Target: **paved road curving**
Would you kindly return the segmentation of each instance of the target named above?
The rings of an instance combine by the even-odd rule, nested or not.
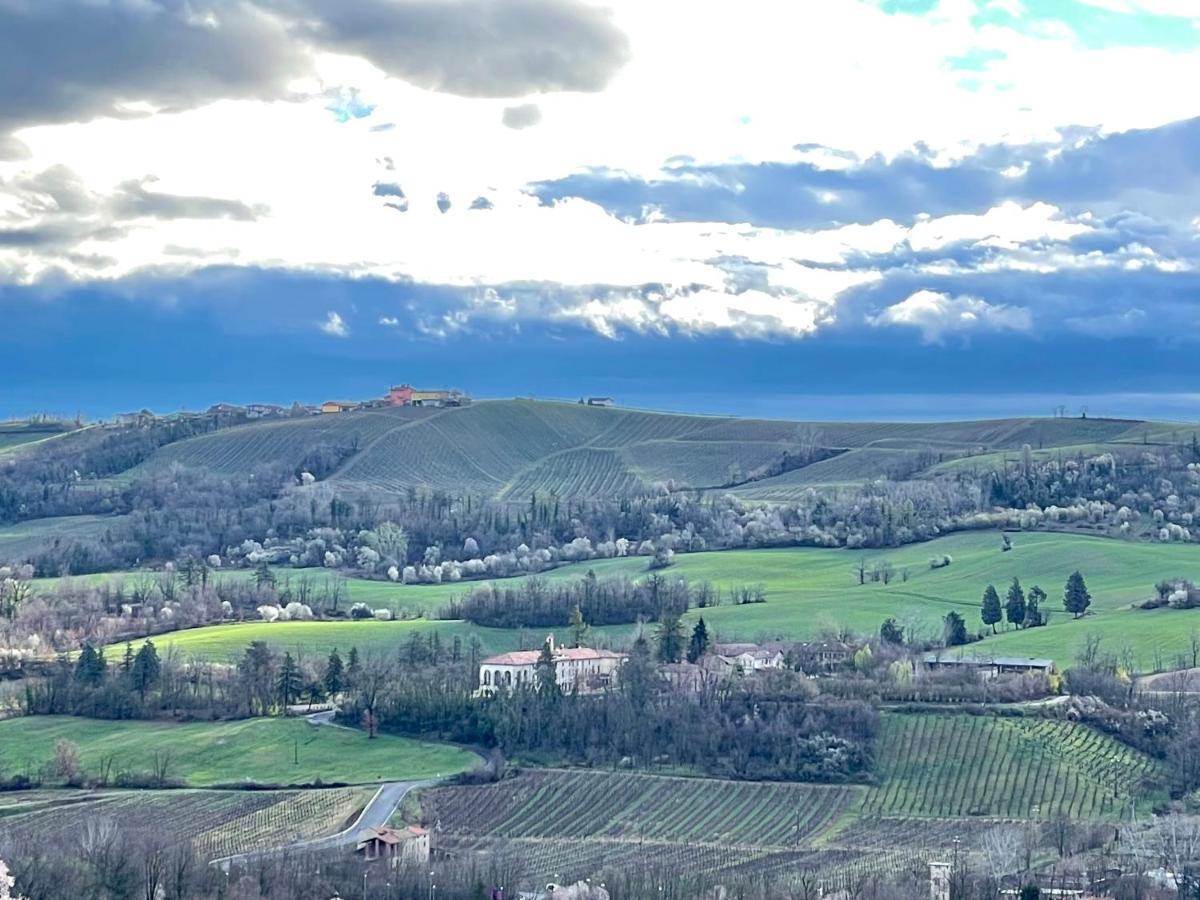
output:
[[[212,860],[210,864],[218,866],[227,870],[232,865],[242,865],[260,859],[304,852],[314,852],[355,847],[361,832],[367,828],[385,826],[406,795],[412,790],[437,783],[436,780],[390,782],[382,784],[364,808],[353,824],[334,835],[298,841],[283,846],[227,856]],[[346,728],[333,721],[334,711],[326,710],[305,716],[306,721],[315,727]]]

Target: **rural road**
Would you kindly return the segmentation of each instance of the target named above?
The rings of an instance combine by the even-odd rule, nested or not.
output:
[[[364,808],[353,824],[336,834],[320,838],[308,839],[277,847],[228,856],[212,860],[210,864],[226,869],[235,864],[242,865],[263,858],[305,852],[314,852],[355,847],[360,833],[368,827],[385,825],[404,798],[411,790],[433,784],[433,781],[406,781],[383,783]]]
[[[301,852],[315,852],[356,846],[359,834],[367,828],[385,826],[406,795],[412,790],[436,783],[432,780],[390,782],[382,784],[351,825],[336,834],[324,837],[304,840],[281,846],[213,859],[210,864],[227,870],[233,864],[241,865],[262,858]],[[334,711],[329,710],[305,715],[306,721],[315,727],[346,728],[333,721]]]

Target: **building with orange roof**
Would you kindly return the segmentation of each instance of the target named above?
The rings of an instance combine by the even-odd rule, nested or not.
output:
[[[555,646],[554,638],[551,634],[547,639],[555,665],[556,683],[564,690],[595,691],[604,689],[612,683],[618,670],[627,658],[627,654],[587,647],[563,648]],[[478,694],[489,695],[501,690],[532,686],[536,681],[537,666],[541,655],[540,649],[510,652],[486,658],[480,664]]]

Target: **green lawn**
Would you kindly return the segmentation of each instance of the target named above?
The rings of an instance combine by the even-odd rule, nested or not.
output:
[[[1001,553],[999,534],[991,531],[959,534],[901,548],[872,551],[795,548],[680,554],[663,576],[709,581],[722,589],[761,582],[769,602],[751,606],[724,605],[688,613],[689,623],[703,615],[711,630],[725,639],[807,638],[838,627],[874,634],[885,617],[895,616],[924,638],[940,635],[940,620],[951,609],[959,611],[972,631],[980,629],[979,604],[985,585],[994,583],[1002,595],[1013,575],[1027,588],[1039,583],[1049,596],[1050,624],[1044,628],[990,636],[981,647],[1023,655],[1047,655],[1066,665],[1089,630],[1106,635],[1114,653],[1118,642],[1130,644],[1143,671],[1154,666],[1156,647],[1168,663],[1187,647],[1190,628],[1200,627],[1200,610],[1151,612],[1131,609],[1130,604],[1148,596],[1161,577],[1200,577],[1200,549],[1194,545],[1135,543],[1076,534],[1022,533],[1013,535],[1013,550]],[[262,640],[296,652],[327,654],[333,647],[390,652],[400,650],[413,630],[437,631],[446,648],[457,633],[466,647],[472,634],[478,637],[487,653],[537,646],[545,634],[539,628],[524,631],[478,628],[460,622],[413,620],[394,622],[245,623],[178,632],[156,638],[156,644],[211,659],[234,659],[251,640]],[[409,585],[349,580],[348,594],[375,605],[408,610],[436,610],[452,597],[479,585],[473,582],[441,585]],[[595,561],[562,567],[540,576],[550,581],[577,579],[591,569],[601,576],[646,577],[645,557]],[[1084,575],[1094,599],[1092,614],[1077,622],[1061,609],[1062,588],[1068,575],[1077,567]],[[854,569],[859,560],[890,560],[898,574],[892,584],[859,583]],[[596,629],[600,638],[616,644],[630,640],[633,625]],[[930,556],[951,555],[950,567],[929,569]]]
[[[242,782],[301,784],[315,781],[359,783],[430,778],[470,769],[478,761],[474,754],[457,746],[382,735],[370,741],[363,732],[330,727],[317,727],[298,719],[259,718],[232,722],[179,724],[156,722],[96,720],[62,716],[38,716],[0,721],[0,764],[7,773],[37,769],[53,758],[56,743],[62,738],[78,744],[83,769],[94,776],[102,760],[112,758],[112,772],[152,772],[156,754],[170,754],[169,775],[181,778],[193,787]]]

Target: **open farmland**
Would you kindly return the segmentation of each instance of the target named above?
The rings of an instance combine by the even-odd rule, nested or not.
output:
[[[912,470],[915,463],[999,450],[1019,450],[1024,443],[1040,448],[1135,439],[1150,425],[1124,420],[1029,419],[939,423],[810,423],[667,414],[530,400],[481,401],[459,409],[380,409],[311,418],[247,424],[171,444],[157,451],[141,468],[155,469],[175,462],[227,472],[249,472],[256,466],[281,463],[296,467],[317,448],[337,448],[347,459],[329,481],[344,491],[400,491],[421,487],[524,503],[533,491],[567,497],[615,497],[645,492],[658,483],[717,488],[729,483],[732,474],[747,478],[792,454],[816,448],[818,461],[803,469],[741,487],[745,497],[784,501],[809,484],[855,483]]]
[[[438,787],[422,796],[425,817],[438,820],[445,832],[509,838],[597,838],[770,847],[798,846],[824,832],[856,803],[863,789],[854,787],[724,781],[609,772],[542,770],[483,787]]]
[[[537,770],[485,787],[439,787],[421,794],[424,819],[437,823],[443,844],[462,849],[489,849],[516,857],[528,877],[544,880],[551,877],[578,878],[608,870],[660,865],[668,861],[685,864],[690,872],[764,871],[785,865],[823,867],[843,865],[852,854],[814,850],[819,838],[856,805],[864,789],[856,787],[721,781],[612,772]]]
[[[0,563],[8,561],[21,561],[41,548],[71,541],[96,537],[119,521],[119,517],[111,516],[79,515],[75,516],[27,520],[15,524],[0,526]]]
[[[895,616],[920,636],[940,635],[942,617],[951,610],[959,611],[972,631],[980,629],[979,604],[984,587],[991,582],[1002,591],[1014,575],[1027,589],[1038,583],[1048,592],[1049,625],[1041,628],[1003,632],[969,648],[969,652],[1048,656],[1065,668],[1090,633],[1100,634],[1111,653],[1128,645],[1140,671],[1152,670],[1158,657],[1168,662],[1188,649],[1190,629],[1200,626],[1200,610],[1137,610],[1129,605],[1150,595],[1155,582],[1167,576],[1200,579],[1200,551],[1193,545],[1139,543],[1065,533],[1021,533],[1012,535],[1013,550],[1002,553],[997,532],[958,533],[929,542],[887,550],[865,551],[803,547],[680,554],[664,575],[708,582],[721,589],[761,583],[768,602],[744,606],[725,605],[690,611],[684,619],[690,623],[701,616],[721,639],[807,638],[841,626],[872,635],[887,616]],[[174,646],[183,653],[217,661],[235,660],[251,640],[262,640],[297,653],[326,655],[335,647],[395,653],[401,650],[411,631],[438,632],[445,648],[459,634],[465,648],[473,635],[479,639],[485,654],[538,645],[545,632],[482,628],[459,622],[412,619],[398,622],[350,621],[227,624],[167,633],[153,638],[160,649]],[[413,614],[435,615],[449,600],[485,582],[433,585],[412,585],[348,580],[348,598]],[[643,556],[566,565],[537,576],[550,581],[581,579],[590,569],[599,577],[647,577],[647,562]],[[1089,615],[1077,621],[1061,609],[1061,592],[1067,576],[1075,568],[1082,570],[1094,599]],[[859,560],[886,559],[909,577],[860,585],[854,570]],[[595,640],[618,645],[631,640],[633,625],[595,629]],[[952,556],[950,567],[930,569],[930,557]],[[281,577],[299,578],[304,574],[278,570]]]
[[[922,816],[945,817],[982,816],[1051,818],[1060,815],[1076,819],[1113,819],[1129,812],[1129,801],[1143,793],[1157,771],[1152,760],[1083,725],[1043,719],[939,714],[891,714],[883,717],[883,728],[877,742],[877,774],[882,784],[867,793],[861,809],[868,816]]]
[[[459,747],[384,735],[369,741],[364,733],[340,728],[317,727],[298,719],[251,719],[228,722],[179,724],[154,721],[93,720],[63,716],[38,716],[0,721],[0,745],[5,748],[4,763],[8,768],[37,770],[53,758],[56,742],[67,739],[78,746],[82,771],[96,775],[106,763],[113,773],[148,773],[165,759],[169,761],[166,774],[193,787],[243,783],[271,784],[362,783],[433,777],[462,771],[476,765],[475,755]]]
[[[40,791],[9,795],[0,804],[0,839],[32,839],[69,845],[79,834],[81,817],[96,823],[111,823],[124,834],[153,836],[169,834],[173,842],[189,841],[207,859],[335,833],[351,821],[373,793],[374,788],[332,788],[257,792],[200,790],[143,791]]]

